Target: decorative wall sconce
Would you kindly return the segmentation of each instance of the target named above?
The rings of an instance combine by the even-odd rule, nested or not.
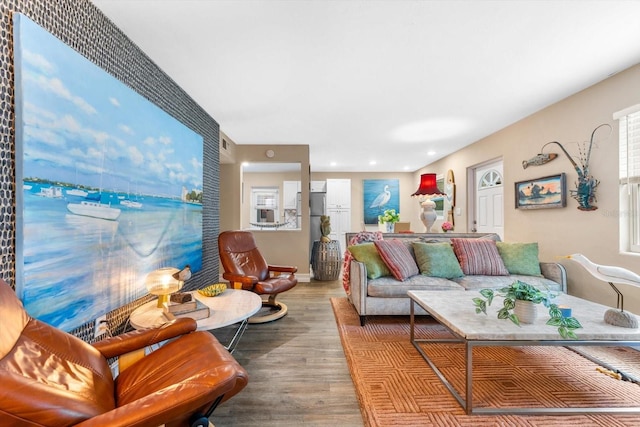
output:
[[[611,133],[612,127],[608,124],[601,124],[593,130],[588,147],[581,147],[579,150],[579,156],[580,166],[566,150],[561,143],[554,141],[548,142],[542,146],[541,153],[528,160],[522,162],[524,170],[529,166],[537,166],[542,165],[558,157],[557,153],[543,153],[544,148],[550,144],[557,144],[571,163],[578,174],[578,179],[575,190],[569,190],[571,195],[579,204],[578,209],[586,211],[596,210],[598,206],[595,206],[596,197],[595,192],[598,185],[599,181],[592,176],[589,171],[589,163],[595,134],[601,127],[609,127],[609,134]]]
[[[429,173],[427,174],[422,174],[419,187],[411,196],[413,197],[417,197],[421,204],[423,210],[419,217],[425,226],[425,232],[429,233],[437,217],[435,210],[435,202],[430,199],[434,196],[441,196],[445,194],[438,189],[436,181],[436,174]]]

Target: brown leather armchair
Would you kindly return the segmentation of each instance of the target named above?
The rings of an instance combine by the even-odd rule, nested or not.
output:
[[[229,281],[233,288],[252,291],[260,295],[269,295],[268,301],[263,301],[263,307],[269,307],[270,311],[268,315],[255,315],[249,319],[249,323],[263,323],[279,319],[286,315],[288,309],[284,303],[276,301],[276,296],[280,293],[288,290],[296,286],[298,281],[295,275],[298,267],[269,265],[259,251],[252,233],[247,231],[225,231],[219,234],[218,243],[220,258],[224,269],[223,278]]]
[[[135,331],[104,340],[92,345],[47,324],[30,317],[12,289],[0,278],[0,425],[5,426],[129,426],[208,426],[207,419],[217,404],[235,395],[247,384],[248,374],[209,332],[194,332],[197,323],[192,319],[177,319],[158,328]],[[114,379],[107,359],[126,354],[169,339],[173,340],[131,364]]]

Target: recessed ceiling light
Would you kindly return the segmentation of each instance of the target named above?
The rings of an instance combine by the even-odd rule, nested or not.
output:
[[[459,118],[444,118],[435,118],[422,121],[409,123],[401,126],[392,131],[391,136],[394,140],[405,142],[416,142],[435,141],[445,139],[462,134],[470,127],[470,121]]]
[[[402,169],[406,171],[410,169],[410,167],[406,165],[403,167],[404,168]]]
[[[331,163],[330,161],[330,166],[334,167],[337,166],[337,162],[333,161]]]
[[[370,165],[372,166],[377,164],[378,163],[374,160],[373,160],[369,162],[369,166]]]
[[[431,150],[432,151],[428,151],[427,154],[427,155],[432,156],[436,154],[436,152]]]

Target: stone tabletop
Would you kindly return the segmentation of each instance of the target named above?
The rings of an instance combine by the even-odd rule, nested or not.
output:
[[[196,299],[202,302],[210,308],[210,316],[204,319],[197,320],[197,330],[212,330],[228,326],[242,321],[246,319],[259,311],[262,305],[262,300],[260,296],[253,292],[243,290],[227,289],[222,293],[214,297],[206,297],[196,292],[192,292]],[[139,329],[149,327],[157,327],[167,322],[162,309],[157,307],[157,302],[155,299],[142,305],[132,312],[130,319],[131,324],[134,328]]]
[[[502,306],[504,300],[500,297],[495,297],[491,305],[487,309],[487,314],[476,314],[472,299],[481,295],[476,291],[449,291],[409,291],[408,295],[437,320],[458,335],[468,340],[562,340],[556,327],[545,325],[549,317],[547,308],[540,304],[538,308],[538,314],[536,323],[516,325],[508,319],[497,319],[497,312]],[[584,327],[574,330],[579,340],[592,341],[601,340],[640,341],[640,329],[632,329],[609,325],[604,322],[604,314],[610,307],[565,294],[561,294],[552,301],[556,304],[572,308],[572,314]]]

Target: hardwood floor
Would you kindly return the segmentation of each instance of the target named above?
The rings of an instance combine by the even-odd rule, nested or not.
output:
[[[295,288],[278,296],[279,300],[288,305],[289,313],[283,318],[267,324],[250,324],[234,352],[234,356],[249,372],[249,383],[240,393],[218,407],[210,418],[216,427],[289,426],[319,426],[363,427],[363,423],[357,399],[337,330],[329,298],[345,295],[340,281],[313,281],[309,283],[299,283]],[[228,339],[228,331],[215,333],[223,343]]]

